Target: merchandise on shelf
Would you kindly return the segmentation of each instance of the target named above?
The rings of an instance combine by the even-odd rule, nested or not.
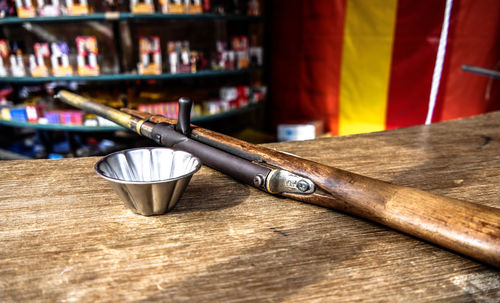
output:
[[[19,18],[28,18],[35,17],[36,13],[35,8],[31,0],[16,0],[17,14]]]
[[[83,123],[83,112],[78,110],[63,110],[65,111],[60,111],[60,122],[61,124],[70,125],[82,125]]]
[[[109,120],[99,116],[97,118],[98,126],[111,126],[115,127],[119,125]]]
[[[265,87],[257,86],[247,87],[249,86],[240,86],[236,87],[222,87],[219,92],[219,100],[211,100],[203,102],[204,114],[208,115],[215,114],[227,111],[244,107],[251,103],[256,103],[261,101],[265,98],[266,89]]]
[[[0,89],[0,108],[11,106],[12,102],[7,100],[7,96],[13,92],[13,89],[11,88],[4,88]]]
[[[203,102],[203,113],[206,115],[211,115],[220,113],[225,112],[231,110],[230,104],[221,100],[211,100]]]
[[[9,47],[7,42],[5,39],[1,39],[0,42],[0,76],[7,76],[7,68],[8,68],[6,60],[9,56]]]
[[[138,106],[138,110],[141,111],[156,115],[161,115],[173,119],[178,119],[178,102],[162,102],[164,103],[142,104]],[[198,117],[202,115],[201,106],[196,104],[193,105],[191,113],[191,117]]]
[[[85,35],[92,32],[86,30],[82,27],[79,37],[64,35],[68,42],[63,42],[37,43],[33,45],[34,50],[33,54],[26,54],[25,44],[0,39],[0,76],[26,77],[26,69],[24,65],[28,64],[29,74],[34,77],[44,77],[51,74],[57,77],[64,77],[76,74],[82,76],[99,75],[101,71],[109,73],[130,68],[130,53],[109,52],[108,57],[123,55],[128,57],[123,60],[111,60],[107,57],[98,57],[97,37]],[[155,4],[159,12],[193,14],[211,11],[210,3],[217,3],[227,7],[223,12],[229,14],[245,13],[252,14],[249,6],[239,4],[250,2],[246,0],[202,0],[128,1],[116,0],[90,1],[90,7],[86,0],[25,0],[17,1],[18,7],[42,16],[79,15],[95,12],[114,11],[112,22],[127,23],[131,14],[118,14],[118,11],[124,11],[133,10],[132,4],[151,4],[151,10],[143,10],[144,13],[154,13]],[[190,41],[160,41],[159,36],[144,36],[139,39],[139,59],[137,63],[137,73],[144,75],[162,73],[162,62],[161,43],[167,43],[166,71],[173,74],[182,73],[193,73],[206,69],[210,69],[203,53],[191,49]],[[233,87],[222,87],[216,99],[203,102],[209,95],[213,95],[213,86],[227,85],[225,76],[206,85],[202,83],[191,96],[203,101],[193,105],[192,117],[198,117],[204,114],[213,114],[243,107],[264,98],[266,88],[245,86]],[[96,126],[117,125],[103,118],[91,117],[78,111],[65,111],[52,109],[52,104],[44,100],[45,107],[37,105],[26,105],[17,108],[11,103],[6,106],[0,102],[0,118],[26,122]],[[217,42],[217,56],[216,69],[236,69],[262,64],[262,48],[255,46],[254,38],[250,44],[247,36],[236,36]],[[132,88],[127,93],[127,105],[141,103],[157,103],[139,109],[177,119],[178,111],[178,102],[158,103],[185,93],[180,88],[162,94],[162,98],[133,98]],[[38,95],[47,94],[52,95],[54,88],[63,85],[73,85],[72,90],[80,90],[79,84],[87,85],[87,81],[78,78],[51,82],[52,79],[26,79],[29,82],[47,82],[36,91],[24,86],[16,93],[21,98],[26,98],[33,93]],[[77,51],[70,56],[70,39],[75,39]],[[45,22],[51,22],[58,18],[36,18],[42,28]],[[196,41],[201,49],[209,48],[208,42]],[[122,76],[113,77],[113,83],[122,83]],[[248,78],[238,76],[232,83],[239,83]],[[155,22],[159,16],[141,16]],[[88,21],[84,18],[62,18],[67,20]],[[18,32],[6,30],[7,37]],[[4,79],[6,81],[24,81],[25,79]],[[107,100],[122,100],[114,95]],[[25,101],[25,104],[37,104],[38,101]],[[0,0],[0,18],[4,8]],[[227,18],[215,18],[217,24]],[[31,48],[32,39],[27,39],[28,47]],[[101,20],[100,14],[90,18]],[[120,48],[120,42],[110,49]],[[21,19],[13,22],[20,23],[28,21]],[[207,75],[218,75],[217,71],[213,73],[208,72]],[[103,42],[110,38],[104,34]],[[49,103],[52,110],[46,111]],[[197,36],[187,34],[190,39]],[[247,6],[249,11],[240,9]],[[117,62],[124,64],[118,68]],[[118,36],[114,42],[121,41]],[[72,60],[76,56],[76,65]],[[98,61],[105,65],[99,66]],[[93,98],[96,92],[92,91]],[[149,77],[136,77],[140,79]],[[240,32],[239,28],[234,30]]]
[[[92,114],[84,114],[83,117],[83,125],[86,126],[90,126],[94,127],[99,126],[97,118],[98,117]]]
[[[83,111],[77,110],[56,110],[46,111],[43,105],[34,105],[32,106],[26,106],[27,120],[30,122],[42,124],[50,124],[73,125],[83,125],[83,118],[84,114]]]
[[[201,66],[202,62],[202,54],[195,51],[190,51],[189,53],[190,71],[192,73],[194,73],[198,71],[198,70],[202,70],[204,68]]]
[[[30,18],[38,16],[50,16],[71,15],[76,16],[89,14],[93,10],[100,11],[119,11],[125,9],[123,1],[109,0],[99,1],[95,1],[91,7],[86,0],[15,0],[15,6],[4,0],[0,0],[0,17],[14,15],[14,10],[17,11],[18,18]],[[210,12],[220,14],[235,14],[239,15],[246,14],[250,16],[259,16],[261,12],[259,0],[235,0],[231,1],[213,0],[158,0],[157,4],[159,12],[167,14],[199,14],[205,12]],[[150,14],[155,13],[155,0],[129,0],[129,6],[130,12],[137,14]],[[36,2],[36,7],[33,2]]]
[[[202,6],[203,12],[210,12],[211,10],[211,0],[203,0]]]
[[[185,9],[186,13],[193,14],[198,14],[203,12],[203,9],[202,5],[201,0],[185,0]]]
[[[263,64],[263,49],[262,47],[254,46],[255,47],[250,47],[249,49],[250,65],[255,66],[262,66]]]
[[[249,92],[250,88],[247,86],[240,86],[236,87],[222,87],[219,92],[221,101],[229,103],[230,108],[239,108],[248,104],[249,102]]]
[[[155,12],[153,0],[130,0],[130,9],[132,13],[141,14],[146,14],[153,13]]]
[[[29,56],[30,70],[32,77],[45,77],[49,74],[46,62],[50,56],[49,43],[35,43],[34,48],[34,56],[33,54]]]
[[[178,57],[178,55],[176,49],[176,43],[172,41],[171,41],[167,43],[167,49],[169,64],[169,69],[170,73],[175,74],[177,73]]]
[[[47,111],[44,113],[44,117],[45,119],[43,121],[44,122],[43,124],[47,123],[52,124],[59,124],[60,122],[60,112],[58,111]],[[39,120],[39,124],[40,122],[41,124],[42,120]]]
[[[92,36],[78,36],[76,40],[78,54],[77,56],[78,74],[82,76],[95,76],[100,74],[100,68],[97,62],[97,57],[98,53],[97,42],[96,37]]]
[[[10,114],[10,108],[8,107],[2,107],[0,113],[0,119],[5,120],[12,120],[12,118]]]
[[[248,38],[245,36],[233,36],[232,41],[232,48],[235,53],[236,61],[236,68],[240,69],[249,67],[249,59],[248,42]]]
[[[178,102],[165,102],[163,103],[145,104],[139,105],[138,110],[141,111],[147,112],[154,115],[161,115],[169,118],[176,119],[177,119],[178,115]]]
[[[0,90],[0,119],[7,120],[11,120],[10,112],[10,108],[14,105],[12,102],[7,100],[7,95],[9,95],[14,90],[11,88],[5,88]]]
[[[252,86],[250,90],[249,99],[249,103],[257,103],[263,101],[264,101],[265,98],[267,93],[267,87],[263,86]]]
[[[38,11],[40,16],[60,16],[62,12],[61,11],[61,7],[59,1],[60,0],[37,0],[38,7]]]
[[[140,61],[138,64],[138,73],[142,75],[158,74],[162,74],[162,64],[161,53],[160,40],[158,36],[152,36],[148,37],[141,37],[139,40],[139,51]]]
[[[53,42],[51,46],[52,53],[50,58],[52,67],[52,74],[55,76],[61,77],[65,76],[69,76],[73,75],[73,69],[69,62],[69,48],[67,43],[61,43]]]
[[[180,58],[178,66],[178,71],[181,73],[186,73],[191,71],[190,49],[189,41],[185,41],[181,42],[179,40],[176,44],[176,48]]]
[[[167,49],[169,61],[169,70],[171,74],[183,73],[196,72],[198,69],[198,65],[200,56],[198,52],[191,52],[190,50],[189,41],[169,41],[167,44]]]
[[[20,122],[27,122],[27,116],[25,107],[20,107],[16,108],[11,108],[10,110],[10,114],[11,120],[17,121]]]
[[[242,108],[248,105],[262,101],[265,98],[266,88],[261,86],[239,86],[235,87],[222,87],[219,91],[219,98],[195,103],[190,117],[199,117],[205,115],[211,115],[225,112],[236,109]],[[166,98],[162,94],[142,92],[141,95],[144,101],[148,100],[153,103],[143,103],[136,105],[139,111],[147,112],[154,115],[162,115],[172,119],[176,119],[178,115],[178,102],[156,102],[153,100],[160,100]]]
[[[223,41],[216,41],[216,53],[212,62],[212,68],[216,70],[223,69],[227,70],[230,69],[242,69],[250,67],[250,65],[254,65],[261,66],[263,62],[262,55],[262,47],[256,46],[249,47],[248,38],[247,36],[233,36],[231,40],[231,49],[227,50],[227,43]]]
[[[44,108],[41,104],[38,104],[34,105],[27,105],[25,109],[26,111],[26,115],[28,122],[35,123],[37,123],[39,119],[44,117]]]
[[[188,13],[193,14],[199,14],[203,13],[203,7],[201,4],[201,0],[185,0],[190,3],[189,4],[187,8]]]
[[[184,13],[185,11],[184,5],[182,4],[182,0],[159,0],[159,1],[161,12],[167,14],[167,13],[171,14],[175,14]]]
[[[248,49],[250,61],[250,65],[253,66],[262,66],[263,64],[263,50],[262,46],[258,46],[257,39],[258,38],[254,35],[251,36],[251,41],[249,49]]]
[[[227,43],[223,41],[217,41],[216,44],[216,52],[215,57],[212,63],[212,69],[216,70],[223,69],[233,69],[234,67],[234,52],[232,51],[228,51],[227,48]]]
[[[76,16],[81,15],[85,15],[89,14],[89,7],[87,1],[88,0],[66,0],[66,10],[68,15],[72,15]]]
[[[15,16],[16,14],[16,7],[15,2],[14,4],[12,0],[0,0],[0,18],[3,18],[9,16]]]
[[[10,55],[10,67],[12,76],[18,77],[22,77],[26,76],[26,73],[23,58],[21,49],[16,46],[18,45],[14,43],[13,47],[12,52]]]

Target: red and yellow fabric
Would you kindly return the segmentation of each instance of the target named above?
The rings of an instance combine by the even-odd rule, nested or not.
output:
[[[500,1],[494,0],[334,0],[294,1],[274,0],[271,5],[272,19],[271,98],[277,123],[298,120],[323,119],[332,134],[341,135],[376,131],[425,123],[428,115],[433,122],[473,115],[500,108],[500,81],[460,71],[463,64],[476,65],[487,68],[500,69]],[[442,65],[436,60],[440,46],[444,51]],[[447,4],[450,9],[448,27],[444,27]],[[435,98],[430,97],[433,80],[435,87]]]

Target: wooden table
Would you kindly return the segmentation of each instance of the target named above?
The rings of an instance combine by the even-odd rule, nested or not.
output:
[[[271,196],[237,182],[206,167],[194,176],[185,194],[174,211],[165,216],[145,217],[134,214],[125,207],[108,184],[94,173],[93,166],[97,158],[0,162],[0,301],[85,302],[105,301],[234,302],[260,301],[275,302],[325,301],[330,302],[377,301],[410,302],[441,300],[448,302],[498,302],[500,298],[500,271],[412,237],[364,220],[323,208]],[[274,148],[327,164],[384,180],[486,205],[500,207],[500,112],[462,120],[377,133],[268,145]]]

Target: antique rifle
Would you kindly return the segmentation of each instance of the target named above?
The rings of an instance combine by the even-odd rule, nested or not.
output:
[[[438,195],[412,188],[392,184],[332,167],[256,145],[190,124],[191,101],[184,98],[179,99],[179,115],[177,120],[128,109],[117,110],[66,91],[60,91],[56,97],[65,102],[86,111],[103,117],[152,140],[161,145],[189,152],[201,159],[203,164],[268,193],[334,209],[368,219],[495,266],[500,268],[500,209],[472,203]]]

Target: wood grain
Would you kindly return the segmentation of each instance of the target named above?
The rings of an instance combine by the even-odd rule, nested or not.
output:
[[[266,163],[308,178],[322,190],[310,195],[292,194],[286,193],[282,195],[296,200],[331,208],[368,219],[428,241],[500,268],[500,209],[438,195],[412,188],[389,183],[318,163],[289,154],[281,153],[263,146],[254,145],[244,141],[192,125],[193,136],[197,141],[204,142],[236,154],[246,153],[248,158],[261,163]],[[123,108],[122,110],[137,117],[157,123],[164,122],[175,125],[176,121],[165,117]],[[209,166],[234,177],[232,168],[226,169],[221,165],[229,161],[215,161],[216,165],[210,165],[210,162],[203,160]],[[186,149],[179,145],[171,145],[175,148]],[[196,148],[190,151],[199,156]],[[251,184],[252,178],[244,183]]]
[[[0,302],[34,301],[41,302],[96,302],[136,301],[209,302],[217,301],[246,302],[264,301],[275,302],[350,302],[357,301],[426,302],[430,301],[463,302],[497,302],[500,297],[500,273],[496,269],[379,225],[334,211],[286,199],[277,198],[240,184],[206,167],[194,176],[185,194],[174,211],[166,216],[148,217],[138,216],[126,209],[108,184],[92,171],[97,158],[0,162]],[[272,148],[293,153],[308,159],[371,177],[493,207],[500,207],[500,112],[446,123],[370,134],[267,145]]]

